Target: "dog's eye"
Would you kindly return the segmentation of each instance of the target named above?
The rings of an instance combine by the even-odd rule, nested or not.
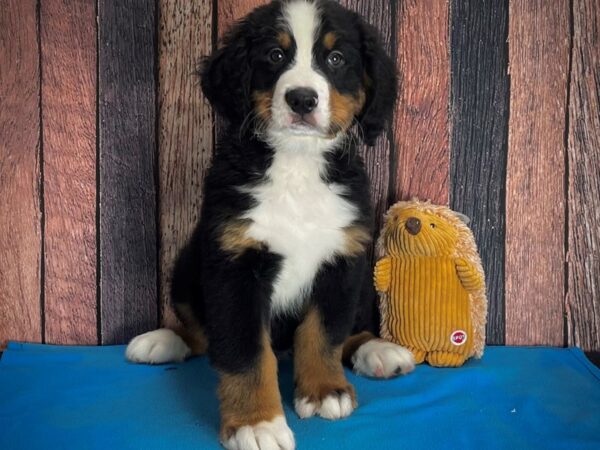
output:
[[[327,63],[328,63],[330,67],[335,68],[341,67],[345,62],[345,60],[343,54],[339,51],[333,51],[328,55],[327,59]]]
[[[284,60],[285,56],[284,52],[280,48],[276,48],[272,50],[271,50],[269,54],[269,58],[272,63],[278,64],[282,62]]]

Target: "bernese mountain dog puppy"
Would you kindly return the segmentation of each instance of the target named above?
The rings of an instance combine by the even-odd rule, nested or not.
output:
[[[200,220],[189,243],[180,254],[172,278],[172,303],[185,328],[177,333],[163,328],[134,338],[127,348],[127,357],[133,362],[164,363],[207,352],[220,377],[221,442],[228,449],[294,449],[294,436],[286,424],[278,386],[276,351],[293,348],[296,412],[302,419],[315,415],[334,420],[348,416],[357,405],[355,392],[344,376],[343,361],[365,376],[388,377],[413,370],[413,355],[404,348],[375,337],[374,296],[366,249],[373,236],[369,183],[351,128],[356,122],[360,137],[371,146],[383,131],[394,110],[397,81],[395,66],[383,50],[377,31],[356,14],[331,1],[311,0],[274,1],[253,11],[225,36],[222,47],[205,61],[201,72],[203,93],[227,124],[219,140],[211,167],[205,179]]]

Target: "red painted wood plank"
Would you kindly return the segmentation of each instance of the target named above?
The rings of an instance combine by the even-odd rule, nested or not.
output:
[[[47,343],[64,344],[94,344],[98,343],[96,309],[96,17],[94,2],[57,1],[41,3],[40,16],[42,63],[42,113],[44,152],[45,256],[45,339]]]
[[[600,351],[600,144],[600,34],[600,6],[596,0],[573,0],[573,40],[568,139],[569,174],[568,197],[569,202],[568,221],[568,262],[569,272],[568,277],[567,316],[569,345],[575,345],[587,350]]]
[[[170,288],[173,265],[178,253],[189,237],[198,219],[202,200],[202,180],[209,165],[213,149],[213,115],[210,107],[203,97],[195,71],[198,60],[212,51],[212,0],[196,0],[185,2],[174,0],[161,0],[159,32],[160,51],[159,82],[159,122],[160,256],[161,271],[160,275],[161,321],[164,326],[175,326],[176,320],[170,305]]]
[[[541,0],[525,0],[510,2],[509,21],[509,59],[511,83],[506,199],[506,343],[510,345],[562,345],[564,341],[563,330],[564,288],[565,190],[564,182],[565,168],[565,151],[564,144],[567,77],[569,61],[569,5],[567,0],[548,2]]]
[[[448,109],[450,64],[448,48],[449,31],[448,27],[449,15],[449,3],[442,1],[428,2],[417,0],[408,0],[397,3],[397,63],[401,75],[399,100],[395,124],[396,159],[395,163],[396,183],[396,194],[398,199],[406,199],[416,196],[441,204],[447,204],[449,197],[449,124]]]
[[[0,3],[0,224],[0,347],[7,339],[36,342],[42,341],[41,311],[40,307],[41,269],[40,143],[39,116],[39,64],[38,29],[35,0],[8,0]]]

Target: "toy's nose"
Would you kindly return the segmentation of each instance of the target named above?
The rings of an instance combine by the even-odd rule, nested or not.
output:
[[[406,227],[409,233],[413,235],[417,235],[420,232],[421,228],[421,222],[418,218],[414,217],[410,217],[406,222]]]

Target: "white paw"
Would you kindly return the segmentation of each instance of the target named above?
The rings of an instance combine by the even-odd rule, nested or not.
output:
[[[309,401],[308,398],[296,398],[294,403],[296,412],[300,418],[307,418],[315,415],[315,414],[327,419],[340,419],[348,416],[353,412],[354,408],[352,400],[348,393],[342,393],[341,395],[337,394],[331,394],[326,397],[323,400],[320,405],[318,403]]]
[[[229,450],[291,450],[295,449],[295,444],[294,437],[283,416],[278,416],[271,421],[264,421],[252,426],[242,426],[228,439],[222,443],[225,448]]]
[[[126,358],[130,361],[138,363],[155,364],[161,364],[171,362],[179,362],[183,361],[191,354],[191,350],[186,344],[181,337],[171,330],[167,329],[159,329],[135,337],[129,343],[126,350]]]
[[[371,377],[386,378],[402,374],[406,374],[414,370],[415,366],[415,360],[413,354],[405,348],[399,345],[386,341],[373,339],[360,346],[352,357],[353,369],[357,374]]]

